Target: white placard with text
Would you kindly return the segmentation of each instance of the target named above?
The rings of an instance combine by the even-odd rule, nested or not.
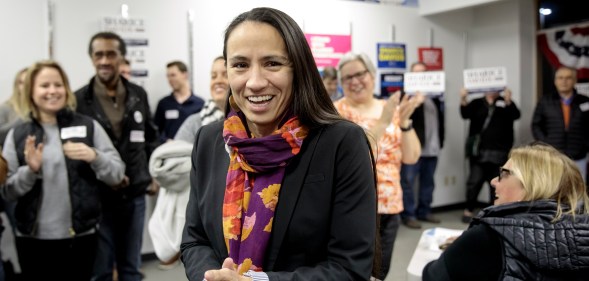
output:
[[[463,72],[464,82],[464,88],[470,92],[489,92],[500,91],[504,89],[507,85],[507,75],[505,67],[492,67],[488,68],[465,69]]]
[[[411,93],[420,92],[426,95],[435,95],[442,94],[445,90],[445,72],[441,71],[432,71],[430,72],[408,72],[404,74],[404,91],[407,93]]]

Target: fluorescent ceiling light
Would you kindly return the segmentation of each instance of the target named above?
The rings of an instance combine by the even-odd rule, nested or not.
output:
[[[540,8],[539,11],[540,14],[545,15],[550,15],[552,13],[551,9],[545,8]]]

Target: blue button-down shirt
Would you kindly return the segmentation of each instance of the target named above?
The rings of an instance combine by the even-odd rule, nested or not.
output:
[[[169,139],[173,139],[176,133],[186,118],[192,114],[200,112],[204,104],[204,100],[192,94],[187,100],[180,104],[175,98],[172,94],[161,99],[158,104],[154,118],[160,134],[160,142],[163,143]]]

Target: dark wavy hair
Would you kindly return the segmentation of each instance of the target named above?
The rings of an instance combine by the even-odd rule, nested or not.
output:
[[[267,24],[275,28],[281,36],[285,43],[289,61],[293,70],[293,83],[292,87],[293,91],[288,110],[298,117],[301,123],[309,128],[313,128],[343,120],[334,106],[325,88],[311,52],[303,32],[297,24],[290,16],[283,12],[272,8],[260,7],[241,14],[234,19],[226,29],[224,38],[223,56],[227,62],[227,42],[233,30],[241,24],[247,21],[263,23]],[[232,94],[230,88],[228,97]],[[229,109],[229,105],[225,108]]]

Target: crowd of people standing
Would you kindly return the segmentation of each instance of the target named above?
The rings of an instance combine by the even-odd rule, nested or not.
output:
[[[440,223],[431,210],[435,185],[435,172],[445,139],[445,108],[443,96],[399,91],[382,100],[375,90],[377,70],[367,54],[349,52],[342,57],[337,65],[319,72],[301,29],[290,16],[274,8],[257,8],[235,17],[224,34],[223,55],[212,60],[210,98],[206,102],[191,91],[187,66],[179,60],[166,65],[171,94],[161,99],[153,116],[146,91],[123,74],[127,50],[125,41],[115,33],[101,31],[90,38],[87,51],[96,74],[81,88],[73,92],[64,69],[55,61],[39,61],[16,74],[12,98],[0,106],[0,136],[5,169],[0,166],[0,194],[14,232],[19,263],[23,280],[141,280],[141,250],[146,210],[145,195],[161,194],[149,229],[163,266],[183,261],[188,280],[384,280],[389,272],[397,231],[402,224],[411,229],[422,228],[421,222]],[[504,220],[515,219],[519,224],[511,228],[521,232],[526,220],[538,220],[544,231],[570,222],[575,230],[588,230],[586,178],[589,131],[589,99],[575,92],[576,70],[563,66],[555,71],[556,92],[543,94],[534,112],[531,127],[534,138],[542,143],[514,149],[514,123],[521,115],[508,88],[485,93],[479,98],[470,98],[467,90],[460,91],[460,115],[470,123],[464,149],[469,165],[462,221],[471,227],[439,260],[427,266],[423,276],[429,280],[514,275],[523,277],[555,276],[552,269],[534,273],[529,268],[542,267],[518,251],[522,242],[494,233],[505,229]],[[472,276],[452,266],[472,254],[467,245],[482,241],[500,245],[501,252],[487,247],[489,266]],[[490,185],[490,206],[477,215],[478,195],[485,182]],[[563,276],[575,280],[588,263],[562,264]],[[531,161],[550,178],[541,183],[532,179]],[[427,72],[427,65],[419,61],[410,67],[410,72]],[[583,257],[584,253],[569,249],[568,256]],[[528,210],[536,208],[541,212],[540,220]],[[500,267],[504,262],[518,267]],[[415,195],[414,181],[420,179]]]

